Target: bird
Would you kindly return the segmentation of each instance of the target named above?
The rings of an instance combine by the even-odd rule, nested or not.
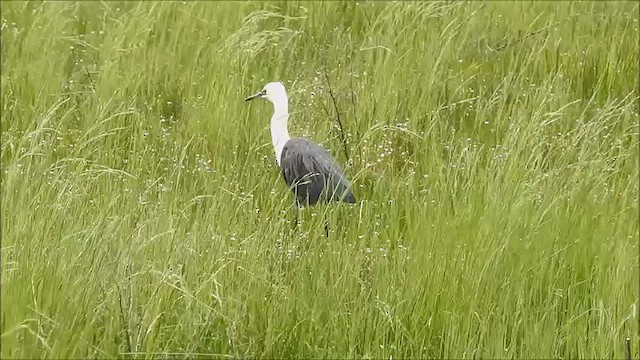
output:
[[[273,103],[274,109],[270,124],[271,137],[277,163],[284,181],[294,194],[297,205],[297,208],[315,205],[319,202],[335,202],[356,203],[356,199],[351,189],[351,185],[337,161],[322,147],[308,139],[300,137],[291,138],[288,131],[288,96],[284,85],[280,82],[270,82],[263,87],[263,89],[246,98],[244,102],[256,99],[263,99]],[[325,221],[325,234],[328,238],[328,225]]]

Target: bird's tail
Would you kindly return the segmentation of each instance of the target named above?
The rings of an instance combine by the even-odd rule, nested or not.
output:
[[[339,184],[336,188],[332,197],[333,201],[341,201],[347,203],[356,203],[356,199],[349,187],[344,185],[345,184]]]
[[[346,203],[356,203],[356,199],[352,192],[351,191],[347,191],[342,198],[342,201]]]

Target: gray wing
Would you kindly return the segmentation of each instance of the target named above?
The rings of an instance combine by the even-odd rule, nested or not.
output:
[[[295,194],[298,202],[307,205],[312,205],[318,202],[322,196],[328,201],[342,201],[355,204],[355,197],[349,189],[350,184],[338,163],[331,157],[327,151],[318,145],[306,139],[300,138],[289,139],[285,145],[281,154],[281,172],[285,181]]]

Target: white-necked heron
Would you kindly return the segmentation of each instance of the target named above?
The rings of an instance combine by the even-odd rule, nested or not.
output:
[[[350,184],[339,164],[329,154],[324,148],[305,138],[290,138],[288,131],[288,98],[284,85],[279,82],[272,82],[265,85],[262,90],[246,98],[245,101],[261,98],[270,101],[274,106],[274,111],[270,125],[272,139],[276,160],[280,168],[284,180],[294,193],[298,206],[305,206],[314,205],[321,200],[329,202],[334,201],[340,201],[348,203],[355,203],[356,199],[350,189]],[[325,235],[328,236],[328,228],[325,222]]]

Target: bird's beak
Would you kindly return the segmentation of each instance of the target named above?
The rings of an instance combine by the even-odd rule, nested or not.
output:
[[[254,99],[256,98],[260,98],[266,95],[266,92],[263,90],[260,91],[246,98],[245,101],[249,101]]]

